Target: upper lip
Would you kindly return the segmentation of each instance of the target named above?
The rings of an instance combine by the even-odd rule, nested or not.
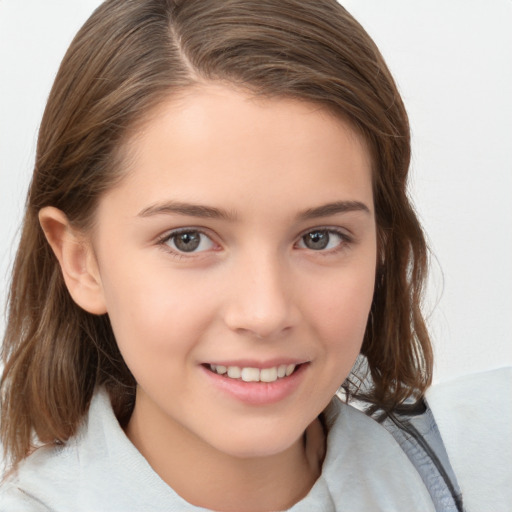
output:
[[[283,365],[287,365],[291,364],[298,365],[309,362],[309,360],[286,357],[282,358],[278,358],[266,360],[243,359],[229,360],[216,360],[206,362],[202,364],[230,367],[251,368],[263,369],[277,367]]]

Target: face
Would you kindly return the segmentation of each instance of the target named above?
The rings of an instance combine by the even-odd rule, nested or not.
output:
[[[122,354],[138,384],[134,416],[143,428],[155,428],[202,443],[226,454],[242,457],[277,454],[299,440],[305,429],[325,407],[348,374],[360,349],[373,294],[376,259],[376,237],[369,153],[350,126],[314,105],[289,99],[262,99],[219,85],[207,85],[160,106],[145,127],[129,142],[129,169],[121,183],[100,200],[92,242],[104,303]]]

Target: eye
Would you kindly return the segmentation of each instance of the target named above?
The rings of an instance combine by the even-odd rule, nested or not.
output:
[[[177,252],[186,253],[200,252],[212,249],[215,245],[213,241],[205,234],[197,230],[181,230],[181,231],[170,233],[162,242],[169,246],[173,250]]]
[[[305,248],[316,251],[324,251],[338,248],[339,246],[348,241],[345,235],[337,231],[325,229],[318,229],[309,232],[302,236],[298,244],[299,248]]]

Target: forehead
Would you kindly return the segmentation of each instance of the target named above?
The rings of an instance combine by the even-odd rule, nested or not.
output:
[[[273,198],[284,208],[296,202],[325,202],[340,200],[362,200],[372,205],[370,154],[365,143],[348,122],[316,104],[289,98],[264,98],[223,85],[211,84],[194,88],[159,105],[127,142],[126,176],[114,191],[142,207],[141,200],[162,201],[176,196],[181,200],[212,203],[238,202],[246,206],[256,203],[258,194],[263,194],[266,202]]]

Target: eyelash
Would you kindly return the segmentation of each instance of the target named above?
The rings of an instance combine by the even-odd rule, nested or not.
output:
[[[317,227],[319,228],[309,229],[301,234],[297,243],[304,243],[304,239],[307,235],[315,233],[325,233],[339,237],[340,240],[336,247],[326,250],[316,250],[305,247],[303,248],[324,257],[335,255],[344,250],[347,250],[354,241],[354,239],[345,232],[339,229],[328,227]]]
[[[216,245],[211,236],[210,236],[202,230],[198,228],[188,227],[170,231],[172,232],[167,233],[159,239],[157,240],[157,244],[163,248],[167,252],[177,259],[181,259],[189,257],[196,257],[204,251],[197,252],[193,251],[188,252],[175,249],[169,246],[169,242],[176,238],[182,234],[198,234],[207,238],[214,245]]]
[[[341,251],[346,250],[354,242],[353,238],[346,234],[346,232],[334,228],[326,227],[317,227],[319,228],[310,229],[299,235],[298,240],[294,245],[295,246],[300,243],[304,243],[304,239],[308,234],[317,233],[325,233],[339,237],[340,241],[336,247],[326,250],[321,249],[317,250],[306,247],[300,247],[300,248],[322,256],[328,256],[336,254]],[[208,234],[198,228],[188,227],[175,230],[167,233],[157,240],[157,244],[178,260],[189,257],[196,257],[206,251],[180,251],[169,246],[169,242],[177,237],[181,234],[198,234],[207,238],[213,245],[217,245]]]

